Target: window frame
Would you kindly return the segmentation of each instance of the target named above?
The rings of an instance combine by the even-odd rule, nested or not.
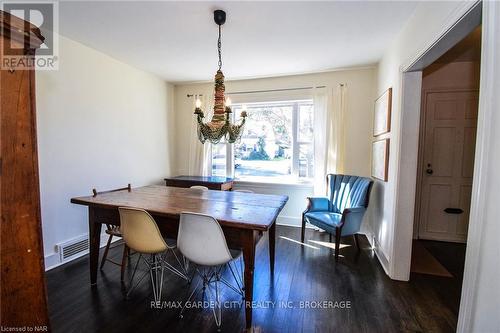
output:
[[[299,141],[299,124],[300,120],[299,116],[300,102],[311,102],[314,110],[314,100],[310,97],[306,97],[304,98],[295,98],[285,99],[278,101],[260,101],[244,103],[245,102],[239,102],[233,103],[233,106],[247,104],[260,104],[281,102],[284,103],[292,103],[292,147],[291,170],[291,183],[295,183],[298,182],[308,184],[313,183],[313,177],[299,177],[300,163],[300,145],[309,145],[314,149],[314,139],[309,142],[305,141]],[[234,144],[229,143],[218,143],[225,145],[226,159],[225,170],[226,168],[226,177],[233,178],[237,181],[245,182],[260,183],[273,182],[273,180],[280,179],[280,177],[268,176],[259,177],[259,180],[253,179],[251,176],[247,178],[235,178],[235,173]],[[210,149],[209,170],[210,175],[213,176],[213,158],[214,146],[213,143]],[[231,115],[231,122],[234,122],[236,117],[234,111]],[[262,179],[269,179],[269,181],[262,181]],[[314,161],[314,152],[312,157]]]

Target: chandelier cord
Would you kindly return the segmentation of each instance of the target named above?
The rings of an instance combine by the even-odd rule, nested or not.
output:
[[[221,25],[218,25],[219,29],[218,40],[218,59],[219,57],[218,64],[218,68],[220,71],[222,66],[221,49]]]

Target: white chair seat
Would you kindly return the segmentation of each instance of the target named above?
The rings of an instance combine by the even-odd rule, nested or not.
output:
[[[243,297],[243,280],[241,277],[243,271],[242,267],[239,271],[236,267],[232,267],[231,263],[234,259],[241,258],[242,251],[229,249],[222,229],[216,219],[210,216],[196,213],[181,213],[178,236],[178,247],[181,252],[190,262],[204,267],[196,270],[203,283],[203,290],[207,290],[208,297],[211,295],[209,284],[215,284],[216,294],[216,306],[212,308],[217,327],[220,328],[222,312],[220,302],[219,282],[226,285]],[[228,268],[236,282],[237,287],[232,286],[221,274],[224,268]],[[198,289],[200,281],[196,286],[186,302],[187,305],[196,293]],[[185,307],[181,311],[181,318]]]
[[[208,191],[209,189],[208,187],[199,185],[194,185],[189,188],[193,189],[196,189],[204,191]]]

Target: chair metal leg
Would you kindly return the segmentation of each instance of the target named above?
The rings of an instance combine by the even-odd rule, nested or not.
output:
[[[126,295],[127,299],[132,292],[140,283],[147,275],[149,275],[152,287],[154,300],[156,302],[161,301],[161,296],[163,284],[164,267],[163,263],[163,259],[160,254],[151,254],[149,260],[145,258],[142,254],[140,254],[135,266],[129,285],[130,287]],[[135,284],[133,283],[137,270],[141,258],[146,265],[148,269],[144,273],[137,281]]]
[[[183,313],[185,309],[187,304],[193,299],[193,297],[200,289],[199,287],[201,280],[198,280],[197,284],[196,285],[191,293],[188,298],[180,312],[179,317],[180,318],[182,319],[183,317]]]
[[[230,288],[237,293],[244,299],[243,283],[242,280],[241,276],[238,271],[236,267],[233,268],[232,264],[233,263],[229,262],[225,265],[230,268],[229,269],[235,282],[236,282],[237,287],[234,286],[228,281],[223,277],[219,275],[220,282],[224,283],[226,286]]]
[[[161,253],[151,254],[148,258],[141,254],[139,254],[139,258],[137,259],[129,285],[129,289],[126,295],[127,299],[132,292],[149,273],[149,275],[153,293],[154,301],[157,302],[161,301],[162,290],[163,286],[164,272],[166,269],[184,279],[189,280],[183,271],[183,266],[174,251],[173,252],[180,266],[180,270],[168,263],[164,257],[167,252]],[[138,268],[141,259],[148,268],[140,278],[134,283],[134,279]],[[122,280],[124,276],[124,267],[126,267],[127,254],[130,250],[125,245],[124,251],[122,271]]]
[[[149,271],[144,272],[144,273],[141,277],[135,284],[135,286],[133,283],[137,270],[139,263],[141,260],[142,258],[144,261],[142,254],[139,254],[132,276],[129,283],[129,289],[126,295],[126,298],[130,298],[129,297],[132,292],[139,284],[149,272]]]
[[[183,261],[183,267],[185,272],[188,272],[189,268],[189,260],[183,256],[182,255]]]
[[[129,259],[129,255],[130,251],[127,245],[125,243],[122,256],[121,269],[121,282],[125,281],[124,280],[124,275],[127,264],[127,260]]]
[[[175,248],[168,248],[167,252],[169,251],[172,253],[176,260],[178,265],[179,265],[179,269],[175,267],[166,260],[165,257],[162,257],[162,261],[165,268],[182,278],[189,282],[190,282],[190,278],[188,275],[186,268],[185,263],[181,263],[181,261],[175,252]]]
[[[107,258],[111,243],[113,236],[114,235],[109,235],[109,236],[103,255],[101,261],[100,269],[102,270]]]
[[[305,228],[306,224],[304,216],[304,214],[302,214],[302,219],[301,236],[301,240],[302,244],[304,242],[305,234]]]
[[[336,228],[335,237],[336,235],[335,248],[335,260],[338,261],[339,252],[340,246],[341,232],[341,228]]]
[[[159,254],[152,254],[150,258],[150,262],[148,263],[151,282],[153,292],[154,302],[161,302],[161,296],[163,284],[163,277],[164,269],[163,260]]]
[[[240,261],[240,269],[239,273],[241,277],[242,283],[242,288],[243,292],[245,290],[244,277],[244,258],[245,257],[241,256]]]
[[[217,328],[218,331],[220,331],[221,325],[221,319],[222,313],[220,299],[219,285],[220,279],[220,273],[216,273],[216,277],[214,282],[215,284],[215,303],[213,308],[212,309]],[[210,300],[211,301],[213,297],[212,293],[209,287],[206,289],[208,293]]]
[[[221,325],[222,313],[222,309],[220,299],[220,292],[219,287],[221,282],[224,283],[221,276],[222,266],[217,266],[215,267],[205,268],[201,270],[196,266],[195,271],[200,278],[197,283],[193,290],[190,294],[181,311],[179,315],[180,318],[183,318],[183,313],[186,308],[186,306],[194,297],[201,289],[202,292],[202,300],[205,296],[205,291],[209,300],[209,304],[214,304],[212,310],[217,327],[217,331],[220,331]],[[210,287],[210,283],[215,285],[215,297],[214,296]],[[215,298],[215,303],[211,302]],[[200,289],[200,284],[202,285]]]

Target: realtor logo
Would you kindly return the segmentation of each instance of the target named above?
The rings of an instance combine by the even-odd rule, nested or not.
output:
[[[25,70],[29,69],[44,70],[58,70],[58,3],[53,1],[35,1],[25,2],[19,1],[13,2],[3,1],[0,9],[4,12],[10,14],[5,16],[7,21],[7,25],[11,27],[19,27],[19,19],[30,23],[38,28],[44,38],[43,43],[36,49],[35,56],[26,56],[27,51],[36,43],[37,37],[33,34],[25,34],[22,43],[19,36],[20,28],[16,31],[4,29],[2,33],[6,35],[3,39],[3,44],[1,48],[2,56],[2,60],[0,66],[1,70]],[[24,30],[29,28],[25,25]]]

